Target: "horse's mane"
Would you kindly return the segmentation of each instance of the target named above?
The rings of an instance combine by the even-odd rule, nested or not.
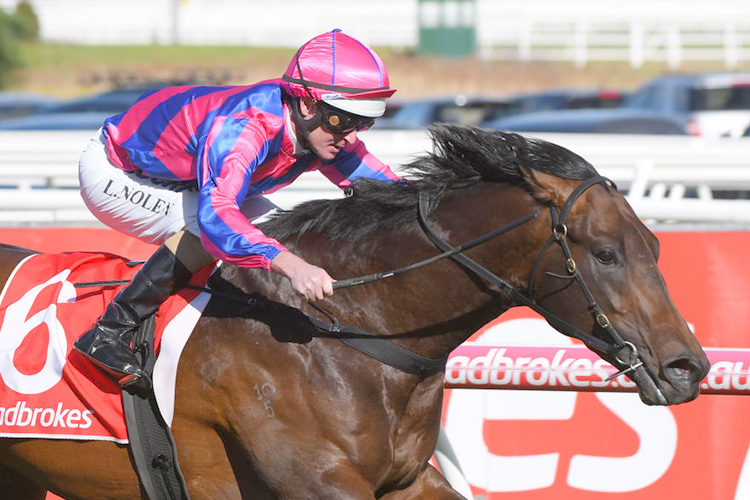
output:
[[[415,219],[419,191],[425,191],[434,202],[449,187],[467,186],[480,182],[506,183],[527,187],[521,172],[522,166],[567,179],[584,179],[597,174],[593,166],[576,154],[556,144],[511,133],[474,127],[446,124],[430,126],[429,133],[434,145],[434,151],[416,159],[406,166],[405,173],[410,183],[393,183],[364,179],[359,181],[353,195],[342,199],[308,201],[289,211],[278,212],[259,226],[267,235],[280,239],[308,231],[326,234],[331,241],[343,239],[356,240],[380,227],[392,227]]]

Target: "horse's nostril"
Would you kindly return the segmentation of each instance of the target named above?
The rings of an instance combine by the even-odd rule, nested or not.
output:
[[[664,376],[671,384],[690,384],[699,382],[703,378],[704,374],[702,369],[699,364],[692,361],[688,358],[680,358],[667,364],[663,371],[664,372]]]
[[[667,368],[677,374],[684,374],[686,377],[692,369],[691,363],[686,359],[680,359],[669,364]]]

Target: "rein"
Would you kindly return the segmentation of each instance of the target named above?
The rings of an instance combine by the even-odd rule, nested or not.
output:
[[[342,280],[338,280],[333,283],[333,289],[340,289],[369,283],[404,273],[427,265],[443,259],[451,257],[464,251],[479,245],[493,238],[524,224],[529,221],[534,219],[540,215],[541,211],[536,211],[508,224],[457,247],[453,247],[436,256],[393,270],[386,272],[378,273]],[[424,220],[422,201],[423,197],[420,192],[420,200],[419,211],[420,223]]]
[[[545,273],[554,277],[575,279],[589,303],[589,308],[596,323],[610,338],[609,342],[580,329],[560,318],[538,304],[535,300],[520,292],[512,285],[462,253],[464,251],[480,244],[538,217],[541,211],[536,211],[493,231],[461,245],[454,247],[440,237],[428,224],[427,217],[429,201],[426,195],[420,191],[418,208],[419,222],[428,238],[443,252],[437,256],[391,271],[338,281],[334,283],[334,288],[338,289],[368,283],[399,274],[449,257],[463,267],[508,294],[517,305],[524,305],[535,311],[547,320],[550,325],[565,335],[581,340],[591,349],[601,354],[607,354],[619,364],[619,371],[605,379],[608,381],[624,374],[643,368],[643,363],[635,346],[630,342],[624,340],[597,303],[583,277],[578,271],[567,240],[567,228],[566,223],[575,202],[588,188],[598,184],[614,185],[608,178],[596,176],[585,180],[572,191],[559,213],[555,206],[550,206],[552,222],[552,234],[543,246],[536,260],[529,278],[529,290],[533,290],[533,285],[542,257],[549,247],[555,243],[560,246],[566,258],[566,268],[570,276],[563,276],[552,273]],[[343,331],[337,323],[326,325],[316,320],[316,326],[331,331],[331,327]]]
[[[322,307],[314,303],[309,304],[330,319],[330,324],[310,316],[307,317],[315,327],[336,337],[344,343],[381,362],[405,372],[425,378],[444,371],[448,357],[436,359],[427,358],[402,347],[385,338],[376,336],[358,327],[350,325],[340,325],[336,317]],[[457,247],[449,247],[440,254],[424,260],[390,271],[336,281],[332,284],[335,290],[374,282],[410,271],[447,258],[464,257],[461,253],[524,224],[538,217],[541,211],[536,211]],[[420,192],[419,219],[423,226],[427,203],[426,197]],[[429,236],[430,231],[425,229]]]

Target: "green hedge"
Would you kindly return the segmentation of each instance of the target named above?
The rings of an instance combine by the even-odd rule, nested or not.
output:
[[[38,19],[31,6],[27,1],[23,1],[18,4],[15,12],[10,14],[0,10],[0,89],[6,87],[10,80],[10,75],[13,69],[23,65],[18,44],[18,40],[37,40],[39,35],[39,26]]]

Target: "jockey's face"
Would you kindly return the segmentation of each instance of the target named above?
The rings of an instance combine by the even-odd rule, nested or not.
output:
[[[341,133],[335,133],[331,131],[324,124],[315,128],[308,134],[307,141],[309,147],[317,156],[324,160],[332,160],[342,148],[349,144],[353,144],[357,138],[357,130],[355,129]],[[300,109],[303,119],[309,120],[315,117],[318,112],[318,105],[315,100],[308,98],[300,98]]]

